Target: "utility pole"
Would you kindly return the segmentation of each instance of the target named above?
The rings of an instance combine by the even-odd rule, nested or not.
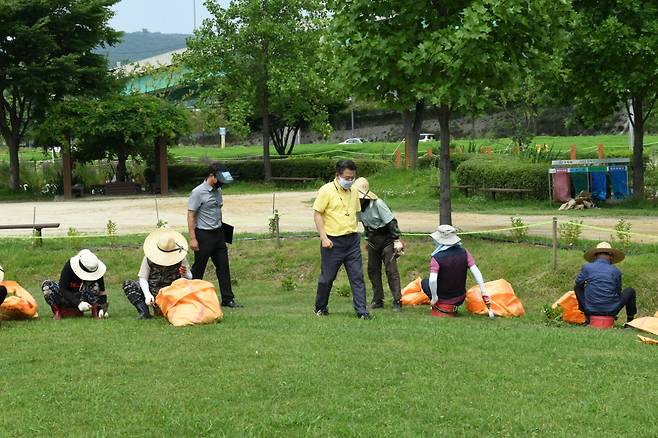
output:
[[[196,4],[196,0],[192,0],[193,4],[193,30],[196,30],[197,26],[197,21]]]

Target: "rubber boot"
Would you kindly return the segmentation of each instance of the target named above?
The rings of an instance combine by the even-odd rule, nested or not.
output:
[[[143,300],[142,302],[135,304],[135,306],[138,310],[139,314],[137,318],[138,320],[145,319],[151,319],[152,317],[150,313],[148,305],[147,306]]]
[[[51,304],[50,306],[53,313],[53,320],[57,320],[58,321],[62,319],[61,311],[58,305],[55,305]]]
[[[92,318],[97,320],[100,319],[99,312],[101,310],[101,306],[96,304],[93,304],[91,308],[91,314]]]

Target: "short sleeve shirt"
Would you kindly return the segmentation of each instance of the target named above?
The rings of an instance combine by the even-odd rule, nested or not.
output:
[[[335,180],[322,186],[319,191],[312,208],[323,216],[326,235],[336,237],[351,234],[357,232],[357,215],[360,210],[360,204],[357,190],[344,190]]]
[[[188,210],[196,213],[196,228],[207,230],[212,230],[220,228],[222,223],[222,215],[221,208],[223,205],[223,199],[221,189],[215,189],[205,181],[192,190],[188,202]]]

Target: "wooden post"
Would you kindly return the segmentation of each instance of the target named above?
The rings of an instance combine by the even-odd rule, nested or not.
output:
[[[598,159],[600,159],[600,160],[604,158],[604,145],[602,144],[598,144]]]
[[[430,157],[434,156],[433,155],[432,149],[430,146],[427,150],[427,155]]]
[[[401,153],[399,148],[397,149],[396,149],[394,161],[395,165],[396,168],[400,168],[401,164]]]
[[[576,146],[572,144],[571,146],[570,144],[570,160],[576,160]]]
[[[62,165],[63,181],[63,191],[65,199],[72,199],[72,167],[70,151],[70,146],[63,146],[61,150]]]
[[[161,196],[168,196],[168,172],[167,149],[167,139],[164,137],[159,137],[157,141],[158,141],[159,156],[160,184],[160,192]]]
[[[557,217],[553,217],[552,230],[552,260],[553,270],[557,272],[557,221]]]

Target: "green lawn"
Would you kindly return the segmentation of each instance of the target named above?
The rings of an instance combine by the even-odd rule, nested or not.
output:
[[[294,149],[294,155],[325,155],[336,156],[375,157],[390,156],[398,146],[404,151],[404,142],[376,142],[354,145],[344,145],[327,143],[307,144],[298,145]],[[571,144],[576,144],[578,152],[589,152],[596,151],[599,143],[604,144],[606,149],[628,149],[628,138],[624,135],[598,135],[594,136],[572,136],[568,137],[548,136],[538,136],[533,139],[534,144],[547,144],[557,150],[569,150]],[[249,145],[247,146],[231,146],[221,150],[218,146],[179,146],[170,148],[170,154],[180,160],[205,158],[212,159],[233,159],[262,156],[262,145]],[[508,138],[480,138],[473,140],[478,148],[484,146],[491,146],[496,150],[503,150],[509,147],[512,141]],[[22,159],[33,160],[45,160],[50,159],[50,153],[44,153],[41,149],[22,148],[20,152]],[[467,139],[453,139],[453,144],[466,150],[471,140]],[[429,147],[437,147],[439,142],[434,141],[419,144],[419,150],[422,154]],[[658,135],[645,135],[645,145],[654,145],[658,143]],[[7,147],[0,146],[0,161],[8,161]],[[271,152],[272,156],[276,156],[276,152],[272,146]]]
[[[107,264],[111,319],[106,321],[76,320],[53,321],[39,296],[42,318],[31,322],[6,322],[2,324],[3,413],[0,426],[7,436],[413,436],[445,435],[516,436],[616,436],[623,435],[656,436],[658,432],[658,382],[655,377],[658,348],[638,343],[634,332],[618,329],[606,331],[545,323],[540,308],[570,288],[581,259],[580,251],[560,250],[560,269],[555,273],[549,271],[550,248],[466,239],[486,279],[506,278],[513,284],[528,313],[524,318],[489,320],[467,314],[452,320],[432,318],[427,307],[406,309],[396,315],[389,308],[376,312],[374,321],[360,321],[353,317],[350,298],[332,294],[329,318],[318,318],[311,314],[318,268],[318,240],[286,240],[280,250],[272,242],[238,241],[230,250],[236,297],[246,308],[226,311],[225,321],[218,325],[184,328],[169,327],[164,320],[134,321],[134,313],[119,289],[122,280],[135,277],[141,257],[141,238],[119,238],[114,247],[98,241],[87,242]],[[0,257],[10,279],[17,279],[33,293],[43,278],[55,276],[64,262],[83,242],[46,241],[43,249],[32,249],[27,241],[1,240]],[[656,254],[649,252],[629,257],[622,264],[625,284],[639,288],[641,314],[652,313],[658,308]],[[410,238],[408,252],[400,261],[403,284],[427,270],[428,241]],[[346,280],[342,273],[334,288],[344,291]]]

